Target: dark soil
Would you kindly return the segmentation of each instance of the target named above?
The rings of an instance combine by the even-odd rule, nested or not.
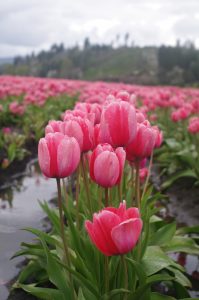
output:
[[[1,169],[0,167],[0,189],[1,187],[5,187],[10,184],[10,180],[14,179],[23,175],[26,170],[27,166],[28,163],[33,159],[37,157],[37,153],[38,143],[34,140],[29,140],[26,145],[26,148],[28,152],[28,155],[22,160],[21,161],[17,160],[13,161],[9,167],[5,169]]]
[[[167,199],[161,203],[165,206],[165,213],[164,217],[170,217],[175,219],[180,226],[180,224],[184,225],[191,226],[199,225],[199,187],[194,186],[194,181],[190,178],[181,178],[175,182],[172,186],[162,192],[167,195]],[[154,165],[152,172],[152,181],[154,185],[157,190],[161,190],[161,185],[165,178],[159,178],[160,171],[157,165]]]

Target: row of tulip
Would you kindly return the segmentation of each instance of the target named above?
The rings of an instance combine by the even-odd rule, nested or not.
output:
[[[38,140],[43,135],[43,128],[49,118],[58,118],[61,112],[69,103],[69,99],[65,96],[74,97],[79,96],[79,103],[75,106],[81,112],[80,116],[87,115],[89,120],[95,124],[99,123],[99,119],[101,114],[101,106],[105,100],[110,101],[115,98],[119,98],[132,104],[146,117],[155,125],[158,125],[164,133],[164,147],[157,151],[159,161],[164,170],[169,176],[174,175],[172,180],[184,176],[192,176],[197,183],[199,176],[198,164],[194,161],[199,159],[197,150],[199,146],[199,91],[196,89],[183,89],[175,87],[143,87],[131,85],[99,82],[93,83],[81,81],[62,80],[19,77],[0,76],[0,123],[3,128],[0,134],[0,150],[2,154],[1,167],[6,168],[14,159],[22,159],[27,151],[25,144],[29,138]],[[98,130],[98,126],[95,127],[94,132],[95,139],[97,138]],[[23,151],[15,150],[23,147]],[[67,119],[69,116],[61,116]]]
[[[15,255],[27,255],[31,260],[22,272],[15,285],[16,288],[21,288],[41,299],[91,299],[135,299],[158,300],[165,299],[191,299],[186,288],[192,286],[184,274],[185,269],[168,256],[169,252],[183,252],[199,255],[199,247],[192,237],[187,236],[187,232],[194,232],[193,228],[176,230],[176,223],[167,223],[157,215],[156,201],[163,195],[153,193],[149,181],[154,149],[160,147],[164,136],[157,126],[152,126],[143,111],[143,106],[139,109],[134,107],[135,97],[124,91],[115,90],[109,95],[105,93],[103,101],[93,103],[94,94],[87,98],[88,102],[78,102],[73,110],[66,110],[62,115],[62,121],[50,120],[45,129],[45,137],[40,139],[38,147],[38,155],[40,168],[45,176],[56,179],[58,195],[58,210],[51,208],[45,203],[41,205],[52,223],[52,231],[48,234],[41,231],[29,228],[38,238],[38,244],[22,244],[22,250]],[[166,287],[165,291],[171,287],[175,289],[174,297],[158,293],[153,286],[158,282],[163,282]],[[26,280],[33,275],[34,284],[27,284]],[[80,98],[85,97],[88,91],[84,90]],[[70,178],[73,174],[73,180],[70,186]]]

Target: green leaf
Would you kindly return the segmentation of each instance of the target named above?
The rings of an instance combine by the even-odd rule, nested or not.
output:
[[[163,281],[170,281],[174,279],[174,278],[166,274],[158,274],[156,275],[151,276],[147,279],[147,283],[144,285],[140,287],[135,291],[137,292],[132,293],[128,299],[131,300],[142,300],[149,299],[145,296],[148,294],[148,290],[151,285],[156,282]]]
[[[176,281],[182,285],[183,286],[191,288],[192,286],[191,282],[189,280],[182,272],[171,266],[172,267],[167,267],[167,269],[171,271],[174,275],[175,277],[175,281]]]
[[[181,150],[181,144],[178,142],[177,142],[175,138],[168,138],[167,140],[166,138],[164,142],[168,145],[166,146],[169,146],[170,149],[175,150]]]
[[[47,271],[49,278],[49,279],[59,290],[63,292],[64,296],[64,299],[71,299],[72,297],[71,295],[73,287],[70,287],[69,289],[68,282],[68,278],[65,271],[60,265],[57,261],[53,256],[47,247],[47,246],[41,235],[40,238],[44,248],[47,260]]]
[[[153,293],[152,291],[150,300],[176,300],[176,299],[170,296],[164,295],[154,292]]]
[[[165,181],[161,186],[162,189],[165,189],[172,185],[176,180],[184,177],[189,177],[197,179],[197,174],[191,169],[189,170],[184,170],[177,173],[172,176],[170,176],[168,180]]]
[[[150,245],[159,245],[159,246],[167,244],[173,237],[176,231],[176,225],[175,223],[171,223],[162,227],[156,232],[155,232],[151,238],[150,243]]]
[[[15,158],[16,156],[16,149],[17,151],[16,146],[16,145],[17,144],[14,143],[10,144],[7,150],[8,152],[8,158],[11,163]]]
[[[182,227],[178,229],[177,228],[176,234],[177,234],[181,235],[180,234],[195,233],[199,233],[199,226],[189,226],[187,227]]]
[[[37,287],[32,284],[31,285],[27,285],[19,284],[18,287],[23,289],[25,291],[39,298],[39,299],[50,300],[63,300],[65,299],[63,293],[59,291],[54,289],[46,288]]]
[[[150,223],[161,222],[164,220],[158,216],[154,215],[152,215],[150,219]]]
[[[184,253],[199,255],[199,247],[192,238],[179,236],[175,236],[168,244],[164,246],[164,250],[167,252],[186,252]]]
[[[53,226],[53,228],[56,232],[56,233],[60,235],[60,223],[58,215],[55,209],[50,208],[47,202],[41,203],[40,201],[39,203],[40,205],[43,210],[47,215]]]
[[[86,300],[84,296],[81,288],[79,288],[78,296],[77,300]]]
[[[107,294],[103,295],[103,298],[108,300],[109,299],[115,299],[112,297],[116,297],[114,296],[121,294],[119,295],[124,294],[128,294],[131,292],[128,290],[124,289],[120,288],[122,289],[115,289],[111,291]]]
[[[170,265],[172,265],[173,261],[165,254],[159,246],[151,246],[147,247],[146,251],[141,263],[142,263],[142,266],[148,276],[149,276],[165,268]]]
[[[62,245],[61,244],[58,240],[59,239],[56,239],[52,236],[40,230],[33,228],[28,228],[30,227],[24,229],[29,232],[30,232],[39,237],[42,237],[45,241],[47,243],[50,245],[54,246],[55,248],[57,244],[58,244]]]
[[[21,272],[17,280],[17,283],[22,283],[28,279],[31,275],[31,274],[35,273],[39,270],[41,270],[41,267],[36,263],[32,261],[30,261],[27,266],[24,267]]]
[[[131,263],[134,268],[140,283],[143,285],[144,284],[145,284],[147,278],[146,275],[145,271],[142,265],[142,264],[139,263],[130,258],[126,257],[125,258],[126,260]]]
[[[83,276],[81,274],[65,265],[65,267],[69,272],[75,276],[80,285],[80,286],[87,288],[90,292],[91,293],[93,294],[93,297],[100,297],[99,296],[98,290],[97,292],[95,285],[94,287],[93,284]],[[92,298],[94,299],[96,298]]]
[[[181,298],[185,298],[190,296],[186,288],[184,287],[179,283],[175,281],[173,284],[175,292],[176,292],[177,299]]]
[[[174,280],[174,277],[171,276],[167,274],[157,274],[153,275],[147,278],[147,283],[151,283],[150,284],[160,281],[169,281]]]

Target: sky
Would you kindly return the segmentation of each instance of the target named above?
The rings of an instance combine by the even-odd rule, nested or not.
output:
[[[124,36],[128,31],[129,35],[129,46],[132,42],[136,45],[158,45],[165,44],[174,46],[178,38],[182,43],[187,40],[193,41],[198,48],[199,46],[199,0],[96,0],[4,0],[0,0],[0,57],[12,57],[18,55],[30,54],[34,51],[36,53],[43,49],[49,49],[53,43],[59,43],[63,42],[66,47],[73,46],[77,44],[82,45],[85,38],[88,37],[92,43],[111,43],[113,40],[116,47],[124,42]],[[119,40],[115,39],[119,33]]]

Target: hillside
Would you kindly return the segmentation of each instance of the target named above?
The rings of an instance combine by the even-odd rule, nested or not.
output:
[[[199,84],[199,51],[190,43],[182,46],[178,45],[174,47],[169,46],[153,47],[140,47],[136,46],[128,47],[125,45],[115,48],[109,45],[92,45],[86,40],[83,48],[76,47],[65,49],[63,44],[52,46],[49,51],[42,51],[36,55],[34,54],[24,57],[16,56],[13,62],[0,65],[0,74],[23,75],[32,76],[66,78],[92,80],[121,81],[129,83],[134,83],[152,85],[157,84],[182,85]]]

